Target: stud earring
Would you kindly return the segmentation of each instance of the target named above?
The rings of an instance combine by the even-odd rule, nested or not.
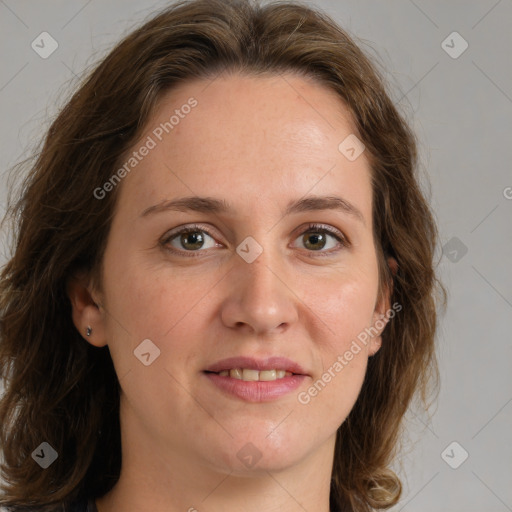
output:
[[[86,335],[89,337],[90,336],[92,332],[92,328],[89,326],[87,326],[86,331]]]

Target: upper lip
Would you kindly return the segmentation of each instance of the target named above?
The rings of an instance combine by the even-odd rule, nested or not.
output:
[[[260,371],[276,369],[279,370],[284,370],[296,374],[307,375],[306,371],[297,363],[285,357],[271,357],[259,359],[241,356],[239,357],[233,357],[221,360],[209,366],[205,371],[214,372],[218,373],[225,370],[238,369],[252,369]]]

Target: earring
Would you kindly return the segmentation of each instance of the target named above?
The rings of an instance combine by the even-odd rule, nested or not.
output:
[[[92,332],[92,328],[89,326],[87,326],[86,331],[86,335],[89,337],[90,336]]]

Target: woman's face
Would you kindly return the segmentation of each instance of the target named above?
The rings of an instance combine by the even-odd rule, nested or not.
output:
[[[119,195],[104,258],[103,294],[91,293],[102,307],[98,310],[86,309],[80,327],[92,325],[91,344],[108,345],[122,389],[121,418],[124,439],[137,439],[144,451],[163,461],[184,460],[225,472],[276,470],[298,464],[319,453],[332,454],[336,431],[352,409],[362,385],[368,359],[378,348],[379,336],[364,344],[357,338],[384,313],[389,303],[378,303],[378,273],[376,251],[372,234],[372,194],[368,158],[354,137],[355,129],[348,110],[331,90],[292,74],[261,77],[234,75],[179,85],[162,98],[142,137],[127,156]],[[168,202],[194,197],[206,198],[185,201],[173,209]],[[177,234],[181,228],[190,228],[190,234]]]

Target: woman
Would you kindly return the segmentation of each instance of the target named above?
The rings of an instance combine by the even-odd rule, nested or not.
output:
[[[425,400],[430,375],[436,376],[434,345],[438,283],[432,264],[437,235],[433,216],[417,182],[415,138],[385,92],[380,76],[356,44],[328,16],[297,3],[280,2],[260,6],[249,1],[193,0],[171,6],[128,36],[98,65],[54,121],[11,214],[17,229],[13,255],[2,271],[0,359],[6,391],[0,403],[3,488],[0,503],[9,510],[169,511],[194,510],[367,511],[388,507],[399,500],[401,483],[390,467],[403,415],[417,390]]]

